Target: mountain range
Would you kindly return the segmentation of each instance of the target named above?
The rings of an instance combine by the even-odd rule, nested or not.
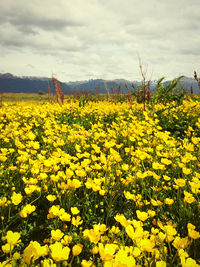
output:
[[[5,93],[37,93],[42,92],[47,93],[48,91],[47,83],[49,83],[52,92],[54,92],[54,87],[51,78],[43,77],[21,77],[15,76],[9,73],[3,73],[5,74],[0,73],[0,92]],[[62,82],[63,88],[65,94],[73,94],[73,92],[86,91],[90,93],[96,94],[96,92],[101,93],[106,93],[106,87],[108,88],[110,93],[116,92],[120,85],[120,93],[127,93],[127,89],[125,84],[129,87],[130,91],[133,91],[132,84],[133,84],[137,87],[141,85],[141,81],[130,81],[123,79],[106,80],[100,79],[89,79],[91,80],[84,81]],[[189,91],[192,85],[194,93],[198,93],[199,91],[197,83],[195,79],[189,77],[185,77],[181,79],[181,85]],[[155,89],[157,82],[156,80],[150,82],[150,86],[151,90]],[[162,82],[165,84],[169,83],[171,81]]]

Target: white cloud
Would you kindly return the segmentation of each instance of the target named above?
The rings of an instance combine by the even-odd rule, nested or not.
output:
[[[56,72],[60,79],[64,81],[73,80],[79,80],[91,78],[122,78],[135,80],[140,78],[137,54],[138,52],[144,65],[148,65],[148,76],[152,73],[155,79],[164,76],[173,78],[182,73],[189,76],[193,76],[193,71],[199,67],[197,64],[200,60],[199,48],[200,44],[200,28],[199,24],[200,16],[200,4],[199,0],[176,0],[163,1],[159,0],[66,0],[34,0],[30,1],[22,0],[8,0],[0,2],[0,50],[1,68],[17,75],[51,76],[52,71]]]

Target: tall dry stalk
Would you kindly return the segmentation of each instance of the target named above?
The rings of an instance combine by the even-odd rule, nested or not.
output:
[[[200,93],[200,79],[197,75],[196,71],[194,71],[194,77],[198,84],[199,90],[199,95]]]
[[[148,90],[147,88],[147,99],[149,103],[151,100],[151,90],[150,85],[150,81],[149,79],[147,86]]]
[[[56,91],[57,101],[60,106],[62,106],[64,103],[64,96],[62,83],[58,81],[55,77],[52,77],[52,81],[55,89]]]
[[[107,86],[105,79],[104,81],[104,85],[106,89],[107,93],[107,98],[110,98],[110,95],[109,90]]]
[[[138,54],[139,66],[142,77],[142,84],[143,100],[143,106],[144,104],[143,109],[145,110],[146,94],[146,76],[147,70],[145,71],[144,72],[140,56]]]

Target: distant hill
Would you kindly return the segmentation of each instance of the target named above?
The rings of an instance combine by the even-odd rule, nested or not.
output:
[[[49,78],[29,77],[18,77],[8,73],[5,74],[0,74],[0,92],[21,93],[37,93],[41,91],[45,93],[49,92],[48,91],[47,86],[47,82],[49,82],[52,93],[54,87],[51,79]],[[64,93],[68,93],[71,94],[72,92],[71,88],[67,85],[68,84],[63,83],[63,87]]]
[[[18,77],[13,75],[9,73],[1,74],[0,72],[0,92],[27,93],[37,93],[40,91],[47,93],[48,91],[47,86],[47,82],[49,82],[52,93],[54,89],[51,78],[41,77]],[[133,91],[132,84],[133,82],[136,87],[142,84],[138,81],[130,81],[123,79],[108,80],[98,79],[92,79],[87,81],[62,82],[65,95],[66,94],[71,94],[75,91],[77,92],[83,91],[87,91],[94,94],[98,91],[98,93],[105,94],[106,92],[105,83],[108,88],[110,93],[115,92],[120,85],[120,93],[127,93],[127,88],[126,90],[125,84],[127,84],[130,90]],[[181,79],[180,85],[181,83],[189,92],[192,85],[195,94],[199,92],[197,83],[194,78],[185,77]],[[150,87],[152,91],[154,90],[158,81],[151,81]],[[163,84],[165,85],[171,81],[164,81]]]
[[[181,83],[184,87],[184,88],[188,90],[188,92],[190,92],[190,88],[192,85],[194,92],[194,94],[198,94],[199,92],[199,90],[197,82],[194,78],[186,77],[185,77],[181,79]]]
[[[137,81],[130,81],[122,79],[108,80],[107,81],[102,79],[92,79],[92,80],[76,82],[70,82],[66,83],[73,89],[71,90],[87,91],[93,93],[97,92],[95,88],[98,88],[99,93],[106,93],[105,83],[105,81],[110,93],[113,91],[111,89],[112,87],[115,93],[117,89],[120,85],[120,89],[121,93],[127,93],[127,88],[126,90],[125,84],[127,84],[131,92],[132,91],[133,91],[132,85],[133,83],[136,87],[141,85],[141,82]],[[184,77],[179,84],[179,85],[183,85],[183,88],[187,89],[189,93],[190,92],[190,88],[192,85],[195,94],[199,93],[199,89],[196,81],[194,78]],[[157,84],[157,81],[151,81],[150,84],[151,91],[154,90]],[[171,82],[170,81],[166,81],[164,80],[163,82],[164,86]]]
[[[123,79],[108,80],[98,79],[90,79],[92,80],[76,82],[71,82],[67,83],[73,90],[86,91],[90,92],[91,93],[96,93],[96,91],[97,89],[99,93],[103,93],[103,94],[107,93],[105,86],[106,85],[109,90],[110,93],[114,92],[115,94],[120,85],[120,92],[123,93],[127,93],[127,89],[125,85],[126,83],[130,91],[133,91],[132,85],[133,83],[136,87],[142,84],[140,83],[142,82],[134,81],[130,81]],[[153,82],[151,82],[151,87],[154,88],[155,88],[155,83]]]

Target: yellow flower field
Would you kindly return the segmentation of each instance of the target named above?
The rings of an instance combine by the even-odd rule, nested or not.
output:
[[[0,266],[81,266],[85,267],[94,266],[116,267],[149,266],[155,267],[174,266],[200,266],[200,100],[187,97],[179,106],[172,102],[165,105],[159,104],[143,109],[143,105],[135,102],[130,103],[107,100],[97,101],[89,101],[82,106],[78,100],[70,100],[61,107],[57,104],[37,102],[5,102],[0,109],[0,239]]]

